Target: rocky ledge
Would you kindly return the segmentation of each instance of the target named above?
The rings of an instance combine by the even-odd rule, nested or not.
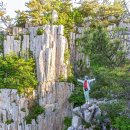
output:
[[[68,130],[95,130],[97,128],[101,130],[107,130],[106,127],[106,126],[110,125],[110,121],[108,117],[107,119],[106,113],[100,111],[102,110],[95,104],[93,103],[90,104],[85,104],[79,107],[74,108],[73,111],[72,123],[70,127],[69,126]]]

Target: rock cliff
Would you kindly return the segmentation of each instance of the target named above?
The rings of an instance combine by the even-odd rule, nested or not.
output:
[[[68,47],[66,38],[63,36],[64,28],[63,26],[54,26],[46,25],[41,27],[32,27],[21,29],[23,28],[13,28],[12,35],[8,35],[5,39],[3,44],[3,48],[4,56],[11,53],[15,53],[24,57],[24,58],[28,58],[31,52],[36,61],[36,66],[37,78],[40,84],[37,86],[37,90],[34,91],[31,98],[26,97],[28,96],[18,94],[17,90],[11,89],[1,89],[0,92],[0,130],[63,130],[63,121],[65,116],[71,115],[72,105],[68,102],[68,98],[71,94],[74,87],[73,84],[62,82],[58,82],[61,75],[67,78],[67,66],[64,62],[64,55],[65,51]],[[27,124],[25,118],[29,112],[29,106],[30,100],[35,100],[33,99],[37,99],[38,104],[45,109],[45,113],[38,116],[36,120],[32,120],[31,124]],[[43,35],[37,35],[38,28],[43,29]]]

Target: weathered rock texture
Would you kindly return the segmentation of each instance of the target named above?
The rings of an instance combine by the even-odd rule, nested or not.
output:
[[[107,130],[106,126],[109,125],[110,125],[110,121],[108,117],[104,114],[106,113],[101,112],[100,108],[95,104],[85,104],[80,107],[77,107],[73,109],[73,113],[72,124],[68,129],[69,130],[94,130],[98,128],[99,129],[103,130]],[[102,121],[99,119],[101,118],[105,119]]]
[[[19,95],[17,92],[17,90],[5,89],[1,89],[0,98],[0,130],[62,130],[63,126],[63,121],[65,116],[71,115],[71,106],[68,102],[68,98],[70,95],[74,85],[66,83],[50,82],[46,82],[48,83],[44,83],[38,88],[39,100],[39,105],[44,107],[45,109],[45,114],[46,115],[42,114],[37,117],[37,121],[33,120],[32,119],[32,124],[26,124],[26,120],[24,120],[25,116],[27,116],[29,111],[28,109],[29,105],[29,99],[27,98],[23,95],[19,96]],[[9,120],[13,120],[14,121],[10,124],[5,123]],[[36,94],[34,92],[33,98],[35,98]]]
[[[4,40],[4,54],[9,54],[12,52],[23,55],[26,58],[28,58],[29,54],[31,51],[36,60],[37,67],[37,71],[38,81],[42,82],[45,81],[53,81],[58,80],[58,79],[61,75],[67,78],[67,67],[65,63],[64,62],[64,56],[65,50],[67,47],[67,39],[63,36],[64,28],[61,24],[61,26],[55,26],[45,25],[47,26],[39,27],[29,27],[28,29],[14,28],[13,31],[13,35],[15,36],[7,36],[7,38],[8,39]],[[37,35],[37,29],[40,28],[44,30],[44,31],[43,35]],[[20,35],[18,34],[22,34],[22,38]],[[17,35],[17,39],[16,41],[16,37]],[[29,34],[31,35],[26,35]]]
[[[29,126],[24,119],[28,114],[29,110],[28,109],[30,100],[23,95],[19,96],[16,90],[5,89],[1,89],[0,98],[0,130],[63,130],[63,121],[65,116],[71,115],[72,105],[68,103],[68,98],[72,92],[74,85],[67,83],[58,82],[61,75],[67,78],[67,67],[64,61],[64,54],[67,47],[67,39],[63,36],[64,28],[63,26],[52,26],[46,25],[42,27],[32,27],[21,29],[23,28],[13,28],[13,35],[11,36],[8,35],[6,40],[4,40],[4,55],[12,53],[23,56],[25,58],[29,58],[31,52],[36,61],[36,65],[37,77],[40,85],[38,87],[37,91],[35,91],[33,95],[33,99],[38,98],[39,105],[45,108],[45,114],[38,115],[37,121],[33,120]],[[37,29],[40,28],[44,30],[44,33],[41,35],[37,35]],[[10,120],[14,120],[10,125],[6,122]],[[25,111],[23,113],[23,107]]]
[[[74,68],[75,74],[78,74],[79,75],[81,71],[85,70],[87,70],[85,69],[90,67],[90,61],[88,56],[85,56],[85,54],[81,52],[81,51],[83,47],[78,45],[77,47],[77,44],[79,39],[82,38],[83,34],[85,30],[85,28],[83,27],[78,27],[77,29],[77,33],[71,33],[70,36],[70,40],[71,38],[70,42],[71,58],[71,64],[73,64]]]

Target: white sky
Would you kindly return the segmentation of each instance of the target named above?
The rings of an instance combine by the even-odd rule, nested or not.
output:
[[[6,10],[7,8],[7,14],[11,16],[11,17],[15,17],[15,12],[13,11],[18,10],[26,10],[25,3],[26,2],[31,1],[29,0],[2,0],[4,3],[7,3]],[[129,5],[128,3],[129,7],[128,5],[130,11],[130,1],[130,0],[126,0],[127,3],[128,1]],[[77,0],[76,0],[78,2],[79,1],[81,0]],[[75,0],[72,0],[72,1],[76,1]],[[80,1],[84,1],[82,0]],[[0,0],[0,1],[1,1],[1,0]]]
[[[13,11],[18,10],[25,10],[26,9],[25,4],[25,2],[28,2],[30,0],[2,0],[3,2],[7,4],[6,7],[7,14],[11,16],[12,17],[13,17],[15,16],[15,12]]]

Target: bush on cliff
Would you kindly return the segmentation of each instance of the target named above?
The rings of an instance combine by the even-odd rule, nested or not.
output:
[[[25,93],[32,92],[32,90],[36,87],[37,83],[36,74],[34,72],[35,63],[33,59],[31,58],[30,58],[26,60],[20,57],[13,55],[7,55],[5,58],[1,57],[0,58],[0,87],[1,89],[6,88],[13,89],[17,89],[19,93]]]
[[[45,109],[41,106],[35,101],[34,101],[32,105],[29,109],[29,113],[25,118],[24,120],[26,121],[26,124],[31,124],[31,123],[34,118],[37,123],[38,123],[36,119],[37,119],[38,115],[39,115],[45,112]]]
[[[83,91],[83,87],[81,85],[77,85],[74,90],[69,99],[69,102],[72,103],[73,103],[74,107],[80,106],[84,104],[85,102]]]

